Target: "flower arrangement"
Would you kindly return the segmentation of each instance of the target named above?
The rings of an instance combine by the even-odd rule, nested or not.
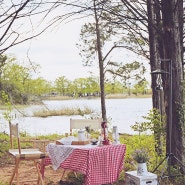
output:
[[[89,132],[90,134],[91,130],[89,126],[85,126],[85,129],[88,134]]]
[[[147,150],[142,149],[140,150],[135,150],[135,151],[132,156],[134,160],[138,163],[146,163],[147,162],[149,158],[148,159],[148,155],[146,151]]]

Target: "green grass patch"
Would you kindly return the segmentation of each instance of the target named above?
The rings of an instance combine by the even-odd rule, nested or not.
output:
[[[82,108],[84,109],[78,108],[65,108],[58,110],[42,110],[35,112],[33,112],[33,116],[36,117],[42,117],[57,116],[61,116],[66,115],[64,116],[68,115],[66,116],[76,115],[80,115],[82,116],[87,115],[93,113],[93,110],[87,107]]]

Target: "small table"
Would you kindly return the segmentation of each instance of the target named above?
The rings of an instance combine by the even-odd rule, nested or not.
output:
[[[99,184],[112,183],[116,181],[119,177],[121,170],[122,172],[124,162],[124,158],[126,150],[126,145],[121,144],[115,145],[106,145],[100,146],[94,145],[96,146],[90,145],[57,145],[52,143],[47,146],[50,157],[44,159],[41,169],[44,175],[44,168],[46,165],[53,164],[55,169],[59,168],[67,169],[79,172],[85,175],[85,179],[84,184],[86,185]],[[68,154],[65,155],[66,150]]]

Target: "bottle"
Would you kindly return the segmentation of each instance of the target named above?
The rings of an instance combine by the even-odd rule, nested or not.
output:
[[[120,143],[119,139],[119,135],[117,126],[113,126],[113,131],[112,135],[113,139],[113,144],[119,144]]]

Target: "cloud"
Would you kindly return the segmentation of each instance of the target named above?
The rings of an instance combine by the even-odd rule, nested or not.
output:
[[[97,73],[97,68],[92,68],[88,69],[88,68],[83,67],[82,60],[77,49],[76,44],[79,40],[79,36],[81,27],[83,22],[79,20],[61,26],[61,27],[50,32],[45,33],[41,36],[28,42],[23,43],[10,49],[9,53],[14,53],[18,60],[27,60],[27,52],[31,61],[41,66],[40,72],[39,76],[43,77],[44,79],[52,81],[56,79],[57,77],[62,76],[66,76],[66,78],[71,79],[90,76],[88,72],[90,69]]]

